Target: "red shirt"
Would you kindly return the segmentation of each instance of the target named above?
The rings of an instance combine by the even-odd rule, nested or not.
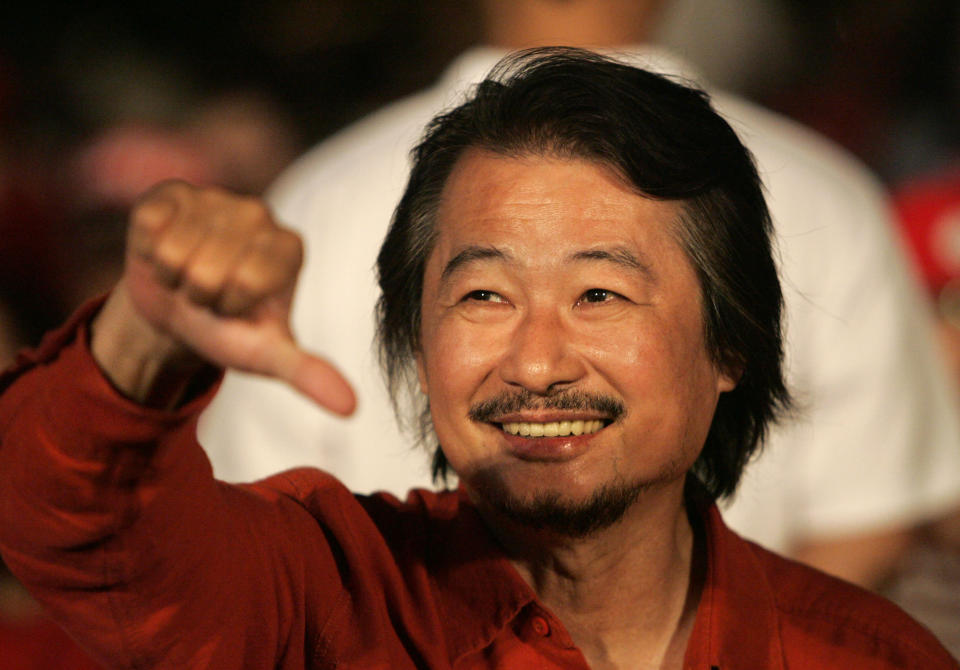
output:
[[[87,350],[84,326],[92,306],[0,381],[0,549],[9,565],[61,622],[110,668],[544,668],[586,668],[585,660],[562,625],[542,604],[506,558],[463,493],[413,492],[404,504],[387,495],[354,496],[329,475],[310,469],[290,471],[253,485],[235,486],[215,481],[194,433],[202,399],[170,414],[143,408],[122,399],[103,378]],[[683,667],[728,670],[764,668],[924,669],[960,668],[930,634],[887,601],[747,543],[725,528],[715,505],[699,509],[706,538],[707,576]]]
[[[105,670],[102,666],[94,662],[61,629],[45,617],[37,616],[27,620],[7,619],[0,617],[0,667],[6,670]]]

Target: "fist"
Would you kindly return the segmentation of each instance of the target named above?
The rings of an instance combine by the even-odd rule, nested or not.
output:
[[[236,195],[218,188],[199,188],[177,181],[161,183],[144,195],[131,212],[124,277],[95,324],[94,339],[123,332],[129,341],[131,333],[147,333],[135,339],[155,341],[156,346],[137,348],[148,352],[134,366],[140,386],[146,370],[156,369],[158,378],[175,372],[184,350],[215,365],[275,377],[290,384],[330,410],[346,415],[352,411],[356,401],[348,384],[330,363],[299,349],[289,327],[290,308],[303,253],[299,236],[275,223],[267,207],[258,199]],[[93,349],[109,377],[112,369],[102,358],[114,358],[109,347]]]
[[[161,328],[167,326],[165,313],[155,301],[164,289],[181,294],[188,304],[204,308],[219,316],[255,319],[263,309],[269,309],[273,318],[286,319],[302,257],[302,246],[298,236],[275,223],[266,207],[257,199],[239,196],[214,188],[199,189],[182,182],[166,182],[150,190],[135,206],[130,217],[126,274],[136,301]]]

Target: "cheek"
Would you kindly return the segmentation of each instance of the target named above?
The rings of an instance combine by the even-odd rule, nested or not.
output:
[[[482,432],[468,417],[469,407],[491,393],[485,383],[491,378],[497,356],[491,352],[491,338],[476,338],[463,329],[441,327],[422,339],[425,353],[420,358],[421,388],[429,397],[433,428],[453,471],[462,474],[467,473],[477,458],[482,458],[487,449]]]
[[[673,329],[664,327],[661,323],[649,321],[630,324],[620,324],[616,327],[594,332],[588,341],[583,341],[581,349],[595,364],[598,370],[626,394],[632,388],[664,384],[672,386],[672,381],[685,374],[684,368],[689,366],[694,349],[677,336]]]
[[[431,406],[435,408],[460,404],[468,405],[473,401],[478,390],[493,369],[499,357],[498,338],[487,332],[479,332],[474,328],[458,327],[455,319],[446,322],[442,320],[424,332],[423,345],[424,352],[419,359],[418,366],[420,373],[421,390],[431,396]]]
[[[705,350],[698,324],[664,319],[637,324],[632,328],[619,328],[593,340],[589,348],[589,355],[598,371],[628,402],[633,411],[646,414],[659,415],[666,424],[676,424],[691,420],[701,423],[703,415],[712,416],[721,379]]]

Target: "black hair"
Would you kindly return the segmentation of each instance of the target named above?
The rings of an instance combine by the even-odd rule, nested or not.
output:
[[[396,408],[401,412],[403,392],[414,405],[420,439],[427,440],[432,433],[428,406],[416,390],[415,358],[420,346],[421,297],[425,267],[436,237],[436,216],[441,194],[452,169],[467,149],[477,148],[506,156],[543,156],[588,160],[612,169],[644,197],[681,202],[683,213],[674,233],[695,268],[701,288],[705,341],[713,362],[739,379],[736,388],[721,395],[705,444],[692,472],[715,499],[733,493],[745,465],[761,444],[769,423],[791,406],[782,371],[781,292],[771,245],[771,222],[753,159],[728,123],[713,110],[704,91],[590,52],[572,48],[545,48],[519,52],[502,60],[466,102],[432,120],[414,153],[410,178],[377,259],[381,292],[377,312],[381,362]],[[439,446],[434,453],[434,477],[444,477],[448,466]]]

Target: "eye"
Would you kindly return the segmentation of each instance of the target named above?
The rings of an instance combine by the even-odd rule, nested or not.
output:
[[[471,291],[464,296],[463,300],[466,301],[491,302],[505,302],[502,296],[492,291],[480,289],[482,290],[475,290]]]
[[[619,294],[606,289],[593,288],[584,292],[579,301],[581,303],[600,303],[609,301],[619,297]]]

